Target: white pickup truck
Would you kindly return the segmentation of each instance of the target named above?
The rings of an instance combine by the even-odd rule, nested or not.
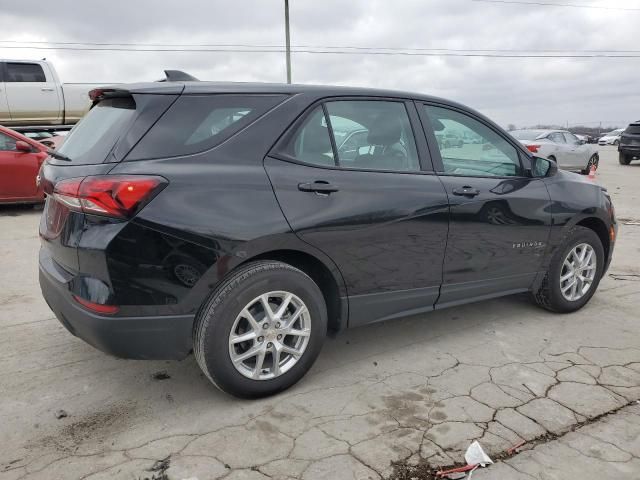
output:
[[[75,124],[86,113],[90,106],[89,91],[99,85],[87,84],[61,84],[53,65],[45,60],[40,61],[0,60],[0,125],[11,126],[58,126]]]

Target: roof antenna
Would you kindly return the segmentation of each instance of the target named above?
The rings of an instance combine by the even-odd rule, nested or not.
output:
[[[198,79],[189,74],[179,70],[164,70],[166,78],[158,81],[162,82],[166,81],[168,82],[183,81],[199,81]]]

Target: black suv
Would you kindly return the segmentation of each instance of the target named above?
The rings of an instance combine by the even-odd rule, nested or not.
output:
[[[575,174],[558,170],[553,161],[533,157],[519,142],[481,114],[456,103],[424,95],[368,89],[317,86],[166,81],[110,87],[92,91],[93,107],[39,173],[48,197],[41,223],[40,282],[44,297],[61,322],[72,333],[105,352],[122,357],[148,359],[182,359],[192,351],[209,380],[234,396],[257,397],[281,391],[300,379],[317,358],[327,332],[526,291],[543,307],[558,312],[573,312],[588,303],[610,262],[617,228],[611,200],[604,189]],[[451,132],[480,139],[477,143],[450,146],[435,139]]]
[[[618,146],[619,156],[619,163],[623,165],[629,165],[633,159],[640,159],[640,120],[630,124],[621,135],[620,141]]]

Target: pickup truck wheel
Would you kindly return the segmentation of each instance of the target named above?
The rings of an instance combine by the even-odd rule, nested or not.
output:
[[[327,313],[323,295],[316,283],[303,272],[285,263],[273,261],[256,261],[241,267],[216,289],[197,315],[194,336],[194,351],[197,362],[207,377],[222,390],[234,396],[245,398],[256,398],[275,394],[291,386],[301,379],[313,364],[321,349],[327,331]]]
[[[622,165],[629,165],[631,161],[631,156],[623,153],[621,152],[619,152],[619,163]]]
[[[562,245],[558,247],[552,258],[547,271],[540,287],[533,295],[534,301],[543,308],[560,313],[566,313],[575,311],[583,307],[595,293],[602,275],[604,266],[604,250],[600,239],[593,230],[579,226],[575,226],[569,232]]]

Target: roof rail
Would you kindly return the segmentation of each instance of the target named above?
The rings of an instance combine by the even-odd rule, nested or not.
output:
[[[179,70],[164,70],[166,78],[157,81],[161,82],[188,81],[199,81],[198,79],[189,74]]]

